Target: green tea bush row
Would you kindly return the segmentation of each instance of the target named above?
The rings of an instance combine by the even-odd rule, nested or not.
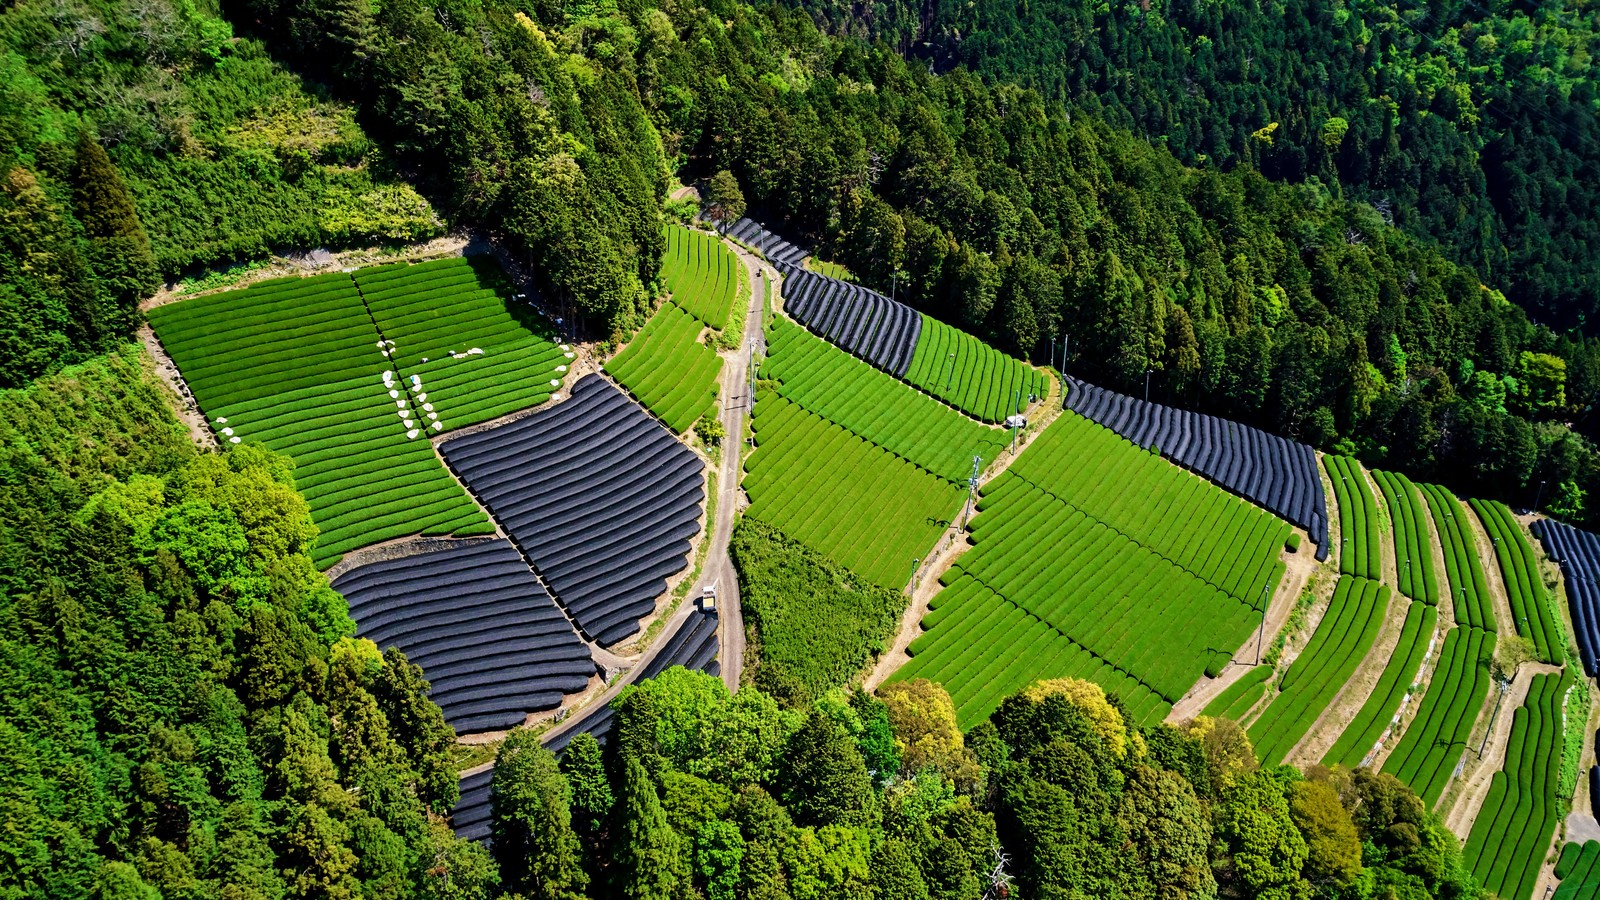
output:
[[[1382,625],[1390,598],[1389,586],[1357,576],[1344,576],[1338,580],[1329,607],[1308,644],[1280,679],[1279,691],[1247,731],[1263,763],[1278,764],[1307,732],[1353,674],[1369,652]]]
[[[1009,438],[1008,432],[982,425],[783,318],[772,317],[767,332],[767,355],[761,366],[761,378],[777,381],[779,394],[949,481],[964,482],[971,474],[973,456],[980,456],[985,464],[994,460]]]
[[[1509,509],[1502,502],[1473,499],[1470,503],[1482,522],[1494,546],[1513,615],[1516,632],[1532,641],[1536,657],[1543,662],[1560,663],[1563,658],[1565,644],[1546,593],[1532,547]]]
[[[1435,637],[1438,610],[1422,602],[1414,602],[1409,605],[1400,637],[1373,691],[1322,761],[1327,765],[1341,764],[1352,769],[1359,766],[1388,730],[1395,715],[1415,683]]]
[[[1432,542],[1423,505],[1415,486],[1405,475],[1373,470],[1372,475],[1382,494],[1393,524],[1392,536],[1395,549],[1399,592],[1406,596],[1436,606],[1439,597],[1437,579],[1433,563]]]
[[[1438,485],[1421,485],[1420,489],[1430,509],[1441,543],[1453,604],[1456,623],[1492,632],[1496,631],[1496,622],[1487,587],[1485,574],[1467,512],[1453,494]]]
[[[1394,775],[1413,788],[1429,807],[1436,804],[1447,786],[1460,759],[1490,687],[1495,635],[1476,628],[1457,627],[1448,632],[1443,643],[1439,660],[1420,700],[1416,715],[1382,766],[1382,771]]]
[[[1504,765],[1492,778],[1490,789],[1464,846],[1463,858],[1482,888],[1508,900],[1529,900],[1558,821],[1566,812],[1568,803],[1555,792],[1561,746],[1562,707],[1573,676],[1569,667],[1566,673],[1534,674],[1525,703],[1515,712]]]
[[[1026,407],[1030,395],[1045,396],[1049,378],[1042,372],[993,348],[977,338],[923,314],[921,330],[905,380],[982,421],[996,423]]]
[[[1340,573],[1374,580],[1382,580],[1382,560],[1378,511],[1359,463],[1350,458],[1328,454],[1323,459],[1335,491],[1341,533],[1339,559]]]
[[[1223,718],[1239,721],[1255,706],[1266,692],[1267,683],[1274,671],[1271,666],[1261,665],[1255,667],[1215,697],[1203,710],[1203,715],[1215,718]]]
[[[964,490],[900,458],[775,393],[765,391],[757,396],[753,421],[756,449],[747,456],[744,486],[752,502],[748,512],[879,586],[902,589],[910,578],[912,561],[923,559],[960,509]]]
[[[622,351],[605,365],[606,370],[644,405],[657,415],[675,433],[685,433],[706,410],[708,402],[714,400],[723,362],[715,351],[698,340],[704,324],[669,301],[660,308]]]

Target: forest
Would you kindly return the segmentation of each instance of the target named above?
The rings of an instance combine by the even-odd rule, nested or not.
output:
[[[1276,180],[1316,183],[1373,206],[1387,222],[1440,247],[1450,259],[1473,270],[1544,323],[1593,329],[1600,293],[1600,270],[1585,249],[1595,234],[1594,194],[1600,181],[1600,130],[1593,64],[1600,37],[1593,8],[1548,0],[1516,3],[1440,2],[1299,2],[1224,4],[1198,2],[1090,3],[1062,0],[1020,4],[1001,2],[859,5],[803,0],[799,3],[832,31],[880,38],[907,55],[927,59],[942,71],[959,65],[992,81],[1019,83],[1163,146],[1187,165],[1253,168]]]

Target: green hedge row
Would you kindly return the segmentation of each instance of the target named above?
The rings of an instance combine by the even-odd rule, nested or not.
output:
[[[1538,660],[1557,664],[1564,659],[1564,641],[1540,574],[1535,555],[1523,530],[1504,503],[1474,499],[1469,502],[1482,522],[1494,546],[1513,615],[1516,632],[1532,641]]]
[[[1393,718],[1416,680],[1435,635],[1437,609],[1420,602],[1409,604],[1400,638],[1375,688],[1338,740],[1322,760],[1328,766],[1340,764],[1352,769],[1360,765],[1387,731]]]
[[[1310,641],[1280,678],[1279,690],[1247,731],[1263,763],[1278,764],[1300,740],[1356,670],[1370,650],[1383,623],[1390,599],[1389,586],[1356,576],[1342,576],[1336,586],[1330,604]]]
[[[1420,489],[1430,509],[1441,543],[1452,597],[1454,616],[1458,624],[1492,632],[1496,631],[1495,617],[1487,588],[1486,577],[1477,549],[1476,539],[1465,509],[1449,491],[1437,485],[1421,485]]]
[[[1372,475],[1382,494],[1393,524],[1392,536],[1395,549],[1399,592],[1409,597],[1434,606],[1438,603],[1439,595],[1432,551],[1433,544],[1422,502],[1415,486],[1405,475],[1373,470]]]

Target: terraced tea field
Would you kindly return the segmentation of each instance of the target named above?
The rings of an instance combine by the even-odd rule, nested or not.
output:
[[[357,270],[353,276],[369,310],[399,374],[427,413],[438,413],[429,430],[440,431],[473,425],[546,402],[557,389],[576,353],[559,343],[552,327],[530,307],[517,301],[501,268],[489,257],[460,257],[411,265],[399,264]]]
[[[1009,432],[983,426],[780,317],[772,319],[767,332],[767,356],[761,367],[761,378],[778,381],[777,391],[781,396],[950,481],[964,481],[971,473],[973,455],[980,456],[986,465],[996,457],[1009,438]]]
[[[1247,640],[1284,568],[1279,555],[1290,526],[1072,413],[1065,413],[1037,437],[1006,472],[985,485],[972,531],[973,548],[955,561],[911,646],[912,658],[892,678],[928,677],[946,682],[964,725],[980,720],[1006,695],[1048,672],[1080,672],[1120,695],[1139,721],[1157,721],[1204,674],[1215,674]]]
[[[1394,775],[1413,788],[1429,807],[1437,804],[1460,760],[1490,687],[1495,635],[1478,629],[1458,627],[1450,630],[1445,637],[1436,668],[1413,721],[1383,764],[1382,771]]]
[[[704,324],[671,301],[666,301],[619,354],[606,363],[605,369],[637,399],[659,417],[673,433],[686,433],[702,416],[715,413],[718,381],[724,362],[713,349],[699,340]]]
[[[1504,767],[1494,774],[1490,789],[1464,847],[1464,859],[1481,886],[1501,897],[1522,900],[1529,898],[1559,817],[1566,809],[1555,788],[1560,767],[1563,705],[1573,678],[1572,674],[1535,674],[1525,704],[1515,711]]]
[[[1377,506],[1359,463],[1346,457],[1326,455],[1324,461],[1335,492],[1340,526],[1339,569],[1341,573],[1373,580],[1382,579],[1381,530]]]
[[[1512,611],[1516,633],[1530,640],[1537,658],[1546,662],[1559,663],[1563,660],[1564,641],[1529,542],[1509,509],[1502,503],[1495,501],[1472,500],[1471,506],[1478,515],[1493,544]]]
[[[1334,699],[1369,652],[1382,625],[1390,600],[1390,589],[1386,585],[1356,576],[1340,577],[1329,606],[1307,645],[1283,674],[1270,704],[1247,730],[1262,762],[1271,764],[1280,763]]]
[[[1044,396],[1048,390],[1048,376],[986,344],[977,338],[923,314],[920,331],[910,363],[903,376],[909,382],[982,421],[997,423],[1027,407],[1030,396]]]
[[[223,444],[256,441],[295,459],[297,485],[306,498],[321,534],[313,553],[318,566],[329,567],[351,549],[412,534],[488,534],[493,526],[438,461],[422,432],[430,423],[393,361],[377,349],[379,338],[354,279],[342,274],[283,279],[152,308],[149,319]]]
[[[1310,446],[1231,421],[1137,399],[1065,375],[1063,406],[1108,428],[1142,448],[1152,450],[1302,528],[1317,546],[1316,559],[1327,558],[1327,507],[1315,452]]]
[[[745,283],[745,271],[737,256],[715,234],[670,224],[666,229],[667,246],[662,265],[661,276],[674,304],[717,332],[725,329]]]
[[[1419,489],[1426,500],[1439,537],[1446,566],[1446,573],[1452,596],[1454,618],[1458,625],[1494,632],[1496,626],[1485,573],[1467,512],[1458,499],[1441,486],[1423,484]]]
[[[965,490],[773,392],[757,394],[753,423],[757,448],[747,456],[744,487],[752,502],[748,512],[880,586],[900,589],[910,577],[912,561],[926,555],[960,508]]]
[[[1399,640],[1384,665],[1379,681],[1356,715],[1323,759],[1324,764],[1331,766],[1337,764],[1353,769],[1362,765],[1389,729],[1421,672],[1424,661],[1436,639],[1437,609],[1419,601],[1408,605]]]
[[[1432,544],[1422,501],[1414,484],[1402,474],[1373,470],[1372,475],[1384,499],[1392,525],[1399,592],[1408,597],[1432,605],[1437,605],[1439,595],[1437,579],[1433,563]]]

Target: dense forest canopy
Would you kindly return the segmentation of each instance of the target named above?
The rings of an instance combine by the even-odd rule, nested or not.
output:
[[[1158,2],[1089,3],[1071,0],[856,4],[799,0],[832,30],[883,39],[907,54],[927,58],[941,68],[963,66],[987,79],[1022,84],[1165,147],[1187,164],[1252,167],[1273,179],[1317,182],[1373,205],[1385,219],[1440,248],[1545,322],[1560,327],[1582,323],[1592,334],[1600,301],[1600,264],[1588,250],[1600,235],[1600,101],[1592,68],[1600,45],[1600,22],[1592,6],[1552,0],[1513,3],[1284,0],[1264,3]]]
[[[230,900],[448,896],[451,883],[470,891],[494,882],[493,868],[482,847],[457,840],[438,816],[449,812],[459,791],[449,751],[455,740],[418,669],[397,652],[354,638],[345,605],[305,553],[316,532],[286,460],[254,446],[223,454],[198,454],[132,347],[0,397],[0,586],[7,601],[0,608],[0,893],[7,897],[88,898],[226,897]]]

